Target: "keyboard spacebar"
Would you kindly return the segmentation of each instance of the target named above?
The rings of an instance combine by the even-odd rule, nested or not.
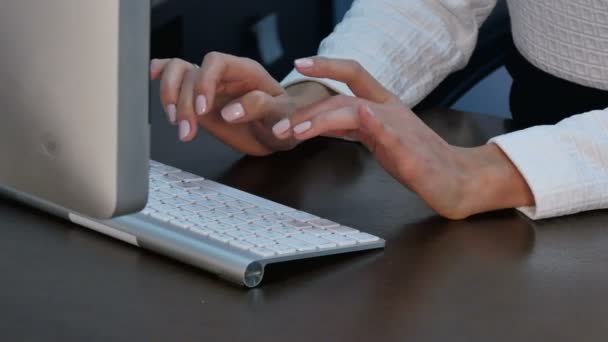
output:
[[[215,182],[208,180],[202,181],[202,186],[209,189],[226,195],[235,198],[242,200],[261,207],[281,213],[285,213],[295,211],[295,209],[288,207],[283,205],[243,191]]]

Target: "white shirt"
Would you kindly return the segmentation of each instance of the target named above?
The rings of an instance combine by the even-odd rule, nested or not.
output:
[[[360,63],[388,89],[400,97],[405,104],[414,106],[433,90],[446,76],[466,65],[476,45],[478,29],[496,5],[496,0],[355,0],[351,9],[332,34],[323,41],[318,54],[329,57],[355,59]],[[539,126],[494,138],[490,142],[498,145],[518,168],[530,187],[535,199],[535,207],[518,208],[530,218],[537,219],[608,207],[608,108],[574,116],[553,126]],[[576,83],[608,91],[608,0],[508,0],[512,23],[514,40],[518,49],[532,64],[549,73]],[[320,82],[340,93],[353,95],[345,84],[325,79],[310,79],[294,71],[282,83],[286,86],[307,80]]]

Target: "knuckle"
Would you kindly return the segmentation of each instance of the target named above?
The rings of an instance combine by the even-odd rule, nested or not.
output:
[[[360,73],[364,71],[364,69],[362,65],[357,61],[352,59],[348,60],[347,61],[348,65],[352,72],[355,73]]]
[[[211,51],[211,52],[206,53],[203,60],[205,62],[211,62],[219,60],[223,57],[223,54],[219,52],[215,51]]]
[[[248,104],[252,110],[258,110],[264,107],[265,103],[266,105],[267,96],[265,93],[259,90],[255,90],[251,92],[250,92],[247,99]]]

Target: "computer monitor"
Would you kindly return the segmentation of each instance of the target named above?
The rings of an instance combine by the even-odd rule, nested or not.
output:
[[[144,207],[147,199],[149,158],[149,37],[150,0],[51,0],[3,0],[0,9],[0,107],[2,111],[0,127],[0,191],[33,201],[39,206],[52,205],[95,218],[109,218],[138,211]]]

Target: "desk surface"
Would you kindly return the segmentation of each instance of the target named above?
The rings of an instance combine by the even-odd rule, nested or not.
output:
[[[158,109],[153,114],[153,158],[269,198],[380,235],[388,241],[385,250],[302,261],[270,266],[261,288],[249,290],[237,287],[192,267],[119,242],[16,203],[0,198],[0,333],[3,340],[39,340],[246,341],[570,341],[606,341],[608,329],[608,213],[604,211],[533,223],[511,210],[482,215],[463,221],[449,221],[436,217],[423,203],[385,174],[362,147],[352,143],[324,139],[305,144],[295,151],[264,158],[244,158],[206,136],[187,146],[177,142],[175,128],[168,126]],[[506,130],[509,123],[503,119],[445,111],[426,112],[424,119],[453,144],[474,145]]]

